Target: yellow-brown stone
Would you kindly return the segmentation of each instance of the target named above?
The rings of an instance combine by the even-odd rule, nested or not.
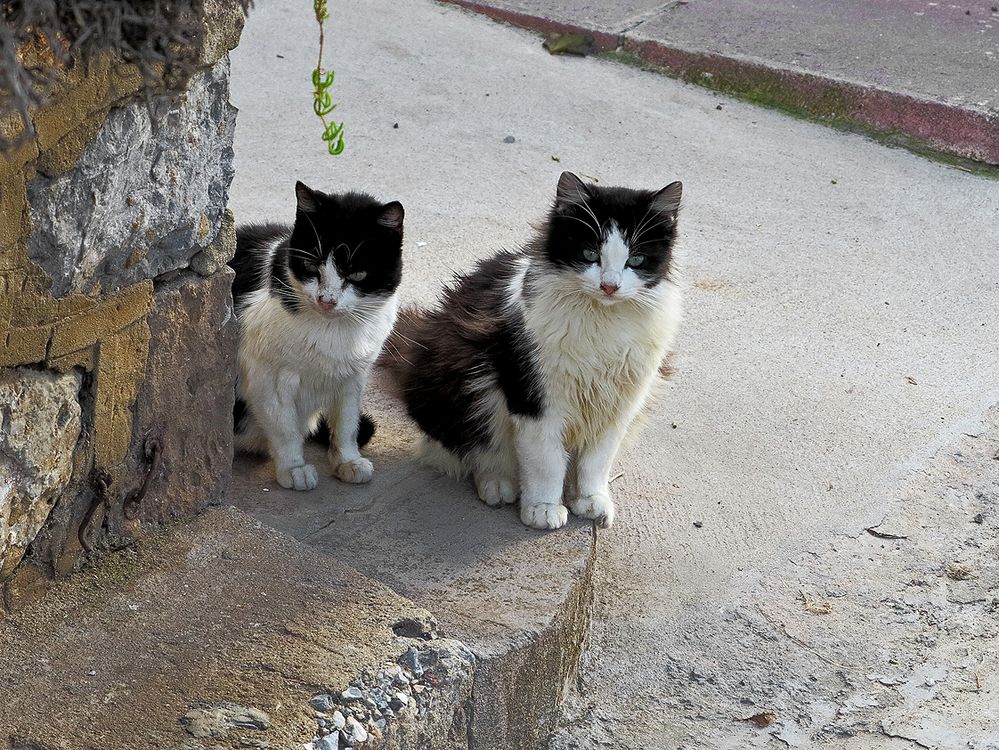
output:
[[[43,153],[54,146],[69,133],[99,113],[105,114],[114,105],[137,92],[142,84],[142,77],[135,66],[125,64],[117,57],[110,54],[104,54],[85,65],[79,65],[66,73],[64,83],[60,87],[58,95],[32,115],[39,149]]]
[[[4,261],[12,254],[12,250],[19,245],[23,247],[24,240],[26,239],[27,197],[23,172],[19,169],[14,171],[0,181],[0,249],[0,268],[13,266],[13,261]]]
[[[70,131],[57,142],[40,153],[36,166],[38,172],[49,177],[55,177],[65,173],[74,167],[89,144],[96,135],[107,118],[108,110],[103,109],[95,113],[85,117]]]
[[[132,325],[100,340],[96,384],[96,405],[94,419],[94,428],[96,437],[94,463],[99,466],[113,467],[123,458],[131,441],[132,423],[132,408],[139,386],[143,379],[150,337],[150,330],[144,317]]]
[[[152,280],[146,280],[130,287],[100,302],[94,308],[56,323],[49,352],[51,357],[60,357],[92,345],[145,317],[150,308],[152,292]]]

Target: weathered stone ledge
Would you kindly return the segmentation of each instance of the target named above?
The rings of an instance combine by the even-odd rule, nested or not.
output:
[[[569,587],[572,594],[543,630],[523,637],[504,651],[436,635],[438,624],[433,614],[369,578],[231,508],[211,510],[189,524],[170,527],[132,548],[114,553],[50,591],[44,599],[0,621],[0,673],[5,674],[5,699],[0,702],[0,739],[18,748],[115,749],[140,746],[188,750],[233,750],[247,747],[328,750],[347,746],[339,740],[353,735],[357,750],[538,748],[550,728],[550,697],[559,696],[573,670],[586,624],[589,577],[586,572]],[[518,697],[506,704],[520,722],[504,738],[488,723],[489,709],[498,695]]]

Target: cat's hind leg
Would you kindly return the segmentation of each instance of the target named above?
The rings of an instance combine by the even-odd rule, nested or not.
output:
[[[476,454],[472,460],[474,466],[472,474],[478,497],[488,505],[493,507],[516,502],[519,494],[516,464],[516,457],[512,450],[512,446],[502,445],[493,448],[489,451]]]
[[[478,497],[489,506],[494,507],[516,502],[519,495],[517,457],[513,437],[513,424],[501,393],[495,392],[484,411],[490,415],[486,427],[492,437],[488,445],[476,450],[469,459],[472,469],[472,476]]]

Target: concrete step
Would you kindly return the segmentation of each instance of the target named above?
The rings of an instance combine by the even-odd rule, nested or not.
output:
[[[461,641],[476,657],[469,735],[472,746],[489,750],[539,748],[555,726],[566,683],[574,674],[588,625],[592,566],[596,541],[591,523],[573,519],[568,527],[546,534],[522,526],[515,507],[491,509],[477,499],[471,486],[438,475],[416,464],[411,457],[416,434],[384,388],[375,387],[366,406],[378,422],[378,430],[366,453],[375,463],[375,479],[365,486],[348,486],[329,477],[324,452],[313,445],[308,454],[320,471],[320,487],[307,493],[284,490],[275,483],[271,463],[250,457],[237,457],[229,496],[244,512],[382,583],[433,614],[443,636]]]
[[[979,171],[961,159],[999,166],[999,79],[995,71],[999,56],[999,10],[993,0],[967,0],[957,3],[928,3],[921,0],[819,0],[805,4],[797,1],[707,0],[663,2],[659,0],[612,0],[600,4],[575,0],[441,0],[517,26],[544,33],[572,33],[587,36],[591,50],[623,54],[629,60],[656,67],[669,75],[841,128],[860,131],[890,145],[898,145],[937,158]]]
[[[475,659],[457,640],[423,638],[434,626],[432,617],[423,609],[367,577],[265,526],[235,509],[213,509],[190,524],[166,530],[140,545],[111,555],[52,590],[44,599],[0,622],[0,746],[22,750],[156,748],[198,750],[240,748],[328,748],[337,746],[320,738],[320,720],[332,722],[334,710],[368,710],[403,690],[407,705],[398,700],[381,733],[373,733],[364,747],[467,747]],[[360,701],[344,700],[340,694],[351,684],[359,690]]]

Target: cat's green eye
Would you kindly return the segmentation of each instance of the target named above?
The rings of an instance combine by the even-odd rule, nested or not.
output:
[[[347,279],[352,282],[359,282],[365,279],[367,275],[366,271],[359,271],[351,273],[347,277]]]
[[[630,255],[625,264],[629,267],[633,268],[637,268],[643,265],[645,261],[645,255]]]
[[[582,256],[586,261],[591,262],[596,262],[599,258],[599,254],[597,250],[591,248],[583,249]]]

